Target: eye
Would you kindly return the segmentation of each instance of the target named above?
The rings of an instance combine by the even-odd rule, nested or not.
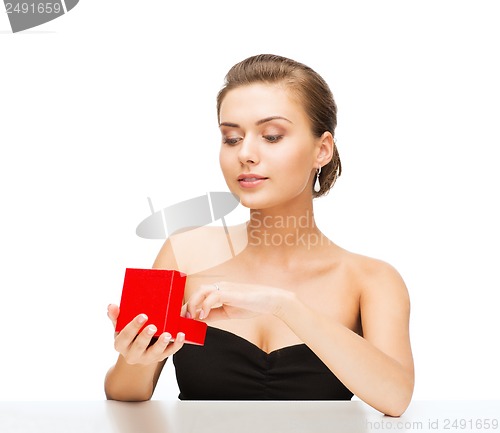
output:
[[[241,139],[240,137],[223,137],[223,143],[231,146],[232,145],[236,145]]]
[[[275,143],[279,141],[283,138],[283,135],[264,135],[263,138],[267,141],[271,143]]]

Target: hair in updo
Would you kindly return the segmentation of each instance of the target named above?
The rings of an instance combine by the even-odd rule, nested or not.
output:
[[[223,99],[230,90],[246,85],[262,82],[268,84],[284,84],[291,93],[302,105],[310,121],[313,134],[319,138],[324,132],[328,131],[335,137],[334,133],[337,125],[337,107],[330,89],[328,85],[321,76],[309,67],[296,61],[281,56],[268,54],[263,54],[250,57],[236,64],[228,71],[222,88],[217,95],[217,115],[220,120],[220,109]],[[337,147],[334,141],[333,157],[327,164],[321,168],[320,181],[321,188],[319,192],[313,191],[313,197],[318,197],[326,194],[333,186],[336,180],[341,174],[341,163]]]

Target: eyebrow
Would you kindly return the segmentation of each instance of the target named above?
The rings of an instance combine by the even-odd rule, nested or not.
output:
[[[255,124],[257,126],[261,125],[268,122],[275,120],[284,120],[292,124],[294,123],[290,121],[290,120],[282,116],[272,116],[262,119],[258,120]],[[230,122],[223,122],[218,126],[225,126],[234,128],[238,128],[241,126],[237,124]]]

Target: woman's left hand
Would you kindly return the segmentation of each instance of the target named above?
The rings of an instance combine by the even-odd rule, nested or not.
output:
[[[276,315],[281,309],[284,302],[292,296],[291,292],[278,288],[267,286],[229,282],[219,282],[211,284],[202,285],[183,307],[182,314],[188,317],[203,320],[209,318],[212,320],[237,319],[250,318],[263,314],[271,314]]]

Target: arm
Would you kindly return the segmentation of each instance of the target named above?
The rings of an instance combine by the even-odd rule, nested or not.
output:
[[[409,320],[410,306],[408,294],[405,284],[397,272],[386,264],[381,264],[377,272],[364,282],[365,287],[361,295],[360,304],[363,332],[363,337],[340,324],[318,315],[307,307],[293,295],[285,298],[276,311],[276,315],[288,325],[294,333],[312,349],[318,356],[355,395],[382,413],[393,416],[399,416],[405,411],[411,400],[414,386],[414,369],[409,337]]]
[[[125,401],[142,401],[149,400],[152,396],[161,372],[167,358],[181,348],[184,342],[184,335],[180,332],[173,343],[170,343],[171,336],[167,333],[162,334],[154,344],[150,346],[152,337],[156,331],[156,327],[152,325],[147,326],[141,333],[137,333],[147,319],[145,315],[139,315],[120,332],[115,338],[115,349],[120,353],[117,362],[108,372],[105,379],[105,391],[107,399]],[[117,305],[110,305],[108,314],[115,325],[119,309]]]
[[[226,282],[217,283],[221,290],[216,290],[213,285],[204,286],[188,301],[187,311],[193,317],[200,312],[201,319],[209,315],[212,320],[254,317],[259,314],[272,314],[281,320],[305,343],[313,350],[316,354],[347,387],[362,400],[381,412],[393,416],[399,416],[405,411],[411,399],[414,383],[413,362],[409,340],[409,298],[405,284],[397,272],[384,262],[375,261],[360,283],[363,288],[360,300],[360,308],[363,331],[363,337],[327,316],[319,315],[300,300],[293,292],[277,288]]]
[[[152,337],[156,331],[156,327],[152,324],[148,326],[139,334],[140,329],[148,318],[144,315],[139,315],[122,330],[119,334],[115,334],[115,348],[119,353],[117,362],[107,373],[105,379],[105,391],[107,399],[111,400],[132,401],[142,401],[149,400],[152,396],[158,380],[167,358],[179,350],[184,342],[184,335],[179,332],[174,342],[170,343],[171,336],[165,333],[160,336],[157,342],[151,345]],[[170,243],[167,239],[152,268],[160,268],[175,269],[176,266]],[[119,312],[119,307],[111,304],[108,308],[108,316],[115,327]]]

